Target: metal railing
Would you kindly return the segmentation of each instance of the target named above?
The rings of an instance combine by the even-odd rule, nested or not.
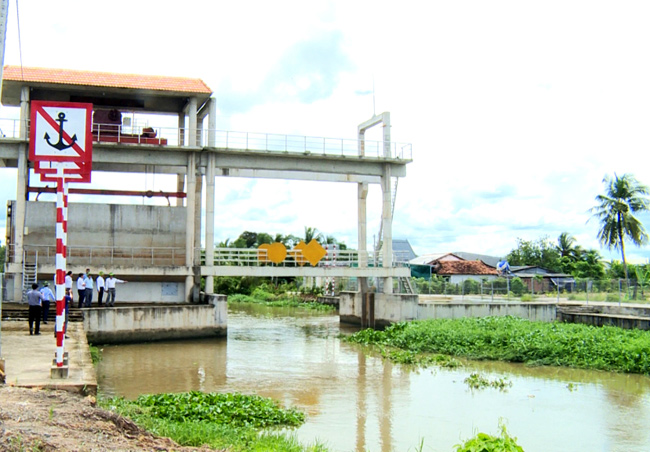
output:
[[[207,147],[209,137],[214,136],[215,148],[237,151],[289,153],[294,154],[354,157],[359,158],[359,147],[363,143],[364,153],[363,158],[412,160],[412,144],[366,140],[361,143],[356,139],[349,139],[248,132],[213,130],[202,128],[197,130],[197,146]],[[124,145],[152,145],[189,146],[189,129],[176,127],[124,126],[113,124],[93,124],[94,141],[117,142]],[[17,119],[0,119],[0,138],[20,138],[21,121]],[[24,130],[29,130],[29,122]]]
[[[84,265],[104,266],[117,265],[184,266],[186,251],[184,247],[162,247],[94,246],[90,247],[78,246],[67,246],[67,263],[71,265]],[[288,250],[285,260],[277,265],[269,260],[266,250],[251,248],[215,248],[213,266],[268,266],[295,267],[311,265],[299,250]],[[359,260],[359,252],[355,250],[329,250],[319,262],[316,267],[357,267]],[[37,252],[39,257],[39,265],[55,265],[56,245],[25,245],[25,251]],[[375,265],[374,252],[365,252],[367,261],[370,267],[383,265],[381,256]],[[405,267],[409,264],[395,259],[393,263],[394,267]],[[201,265],[207,265],[204,250],[196,250],[201,255]],[[16,246],[9,243],[8,248],[13,250]]]
[[[89,247],[77,246],[67,246],[67,263],[71,265],[93,265],[97,266],[120,265],[180,266],[185,266],[185,248],[175,247],[120,247],[98,246]],[[56,246],[52,245],[26,245],[25,250],[38,250],[40,264],[55,264]]]

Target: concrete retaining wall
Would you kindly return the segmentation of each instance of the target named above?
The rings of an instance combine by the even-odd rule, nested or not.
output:
[[[650,330],[650,318],[643,318],[631,316],[590,313],[562,312],[558,312],[558,320],[563,322],[574,323],[579,323],[597,326],[613,326],[625,329],[631,329]]]
[[[105,308],[84,310],[84,326],[89,342],[97,344],[143,342],[161,340],[199,338],[225,336],[227,332],[227,308],[226,295],[208,295],[209,304],[199,305],[151,306]]]
[[[450,319],[470,317],[505,316],[509,315],[527,319],[533,321],[538,321],[551,322],[556,320],[557,316],[557,303],[427,303],[418,305],[417,319],[445,318]]]
[[[402,294],[374,294],[374,302],[367,302],[365,307],[360,294],[356,292],[341,292],[340,297],[339,313],[341,322],[380,328],[397,322],[441,318],[453,318],[499,316],[510,315],[536,321],[543,321],[548,322],[555,321],[557,317],[557,303],[419,303],[418,295]]]
[[[116,285],[116,303],[129,302],[135,302],[139,303],[143,302],[160,303],[184,303],[185,282],[128,282],[128,283]],[[93,306],[97,301],[97,292],[95,291],[93,295]],[[107,298],[105,293],[104,302]],[[77,287],[74,284],[73,290]],[[75,293],[73,298],[77,298]],[[115,277],[120,278],[120,276]]]

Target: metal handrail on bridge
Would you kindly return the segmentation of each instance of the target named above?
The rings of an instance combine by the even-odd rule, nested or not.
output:
[[[208,138],[214,136],[215,143],[214,148],[234,151],[265,152],[278,152],[294,154],[336,156],[379,159],[383,160],[394,159],[408,161],[412,159],[412,144],[403,143],[365,140],[361,143],[356,139],[331,138],[250,132],[228,131],[199,128],[196,135],[199,147],[208,147]],[[122,145],[177,146],[189,146],[189,128],[144,126],[124,126],[112,124],[93,124],[94,141],[102,142],[102,136],[110,143],[118,142]],[[0,119],[0,139],[20,138],[20,119]],[[359,145],[363,145],[364,155],[359,157]],[[25,128],[29,137],[29,120]]]
[[[118,265],[185,266],[185,247],[158,247],[100,246],[67,246],[67,264],[77,265],[102,266]],[[289,250],[283,262],[276,264],[270,262],[266,250],[253,248],[215,248],[213,266],[275,266],[288,267],[311,266],[298,250]],[[318,262],[317,267],[359,267],[359,252],[355,250],[328,250],[326,255]],[[55,263],[56,251],[56,245],[25,245],[25,250],[38,251],[40,264],[51,265]],[[372,252],[366,252],[366,261],[370,267],[375,266]],[[393,267],[401,267],[408,264],[397,259],[397,254],[394,255]],[[195,250],[201,255],[201,265],[208,265],[205,258],[205,250]],[[15,248],[15,244],[8,244],[10,251]],[[382,266],[382,260],[380,255],[377,266]]]

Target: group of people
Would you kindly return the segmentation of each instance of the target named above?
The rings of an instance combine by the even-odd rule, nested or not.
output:
[[[116,284],[128,282],[115,278],[113,273],[109,273],[108,277],[104,279],[104,273],[100,271],[98,277],[94,281],[89,269],[86,269],[86,273],[80,273],[77,279],[77,288],[79,297],[78,308],[91,307],[94,289],[96,285],[98,296],[98,305],[102,306],[104,293],[108,294],[105,306],[114,306],[115,300]],[[40,289],[37,283],[32,283],[32,290],[27,293],[28,310],[28,319],[30,335],[40,335],[40,328],[41,316],[44,324],[48,323],[49,312],[51,302],[56,303],[56,298],[46,281]],[[72,293],[73,280],[72,271],[68,271],[65,277],[65,310],[64,335],[67,329],[68,313],[73,302]]]
[[[104,274],[101,270],[96,279],[93,279],[90,269],[86,269],[86,273],[79,273],[76,282],[78,294],[78,308],[87,307],[91,306],[93,298],[93,294],[96,287],[98,304],[100,308],[103,304],[104,293],[107,296],[105,305],[109,307],[114,306],[115,302],[116,285],[122,283],[126,283],[127,281],[115,278],[113,272],[109,273],[108,277],[104,279]],[[72,289],[73,280],[71,270],[66,275],[65,281],[66,289]]]

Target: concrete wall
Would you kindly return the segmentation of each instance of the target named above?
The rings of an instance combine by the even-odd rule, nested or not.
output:
[[[589,313],[563,312],[558,312],[558,320],[562,322],[573,323],[579,323],[602,327],[603,326],[613,326],[625,329],[631,329],[650,330],[650,318],[644,317],[643,318],[630,316]]]
[[[89,342],[98,344],[115,343],[143,342],[159,340],[198,338],[226,336],[227,332],[227,307],[226,296],[220,295],[208,296],[210,304],[198,305],[154,306],[122,307],[99,309],[89,309],[84,311],[84,326]]]
[[[68,209],[68,246],[73,247],[83,246],[92,247],[185,247],[185,207],[128,205],[70,203]],[[29,201],[26,206],[26,225],[25,245],[48,245],[55,244],[56,207],[54,202],[39,202]]]
[[[499,316],[511,315],[535,321],[555,321],[557,317],[557,305],[553,303],[419,303],[418,295],[398,294],[380,294],[375,294],[374,305],[369,325],[380,328],[396,322],[440,318],[453,318]],[[363,315],[363,301],[360,294],[356,292],[341,292],[340,297],[339,313],[341,323],[361,324]]]
[[[128,283],[116,285],[116,303],[127,302],[131,302],[180,303],[184,302],[185,286],[185,282],[128,282]],[[97,302],[97,292],[95,290],[92,301]],[[106,294],[103,299],[106,300]],[[76,288],[75,284],[72,288]]]
[[[418,305],[417,319],[421,319],[445,318],[449,319],[471,317],[504,316],[510,315],[534,321],[541,321],[548,322],[555,321],[557,317],[557,303],[427,303]]]

